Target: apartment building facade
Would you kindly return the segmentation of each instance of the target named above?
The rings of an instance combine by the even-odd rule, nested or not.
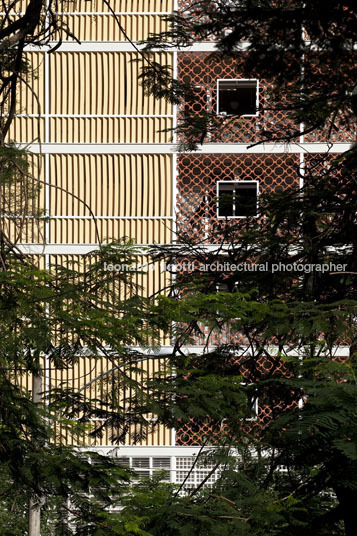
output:
[[[98,247],[98,243],[126,237],[133,239],[138,246],[175,243],[182,234],[206,240],[212,230],[228,218],[243,218],[256,215],[259,194],[303,185],[304,168],[312,154],[326,151],[327,138],[301,135],[299,143],[253,145],[267,124],[288,122],[284,114],[263,111],[269,81],[250,77],[239,68],[239,59],[211,57],[215,47],[214,42],[195,43],[190,49],[153,53],[153,60],[172,67],[175,78],[194,87],[196,98],[179,106],[145,95],[139,77],[142,61],[140,42],[150,34],[167,30],[165,16],[185,5],[178,0],[115,0],[110,4],[116,18],[103,0],[80,1],[68,4],[61,16],[80,43],[62,34],[63,44],[50,55],[47,48],[27,50],[27,56],[34,71],[28,75],[29,86],[23,85],[19,98],[19,110],[8,138],[28,147],[33,154],[33,165],[44,184],[36,201],[48,218],[39,219],[35,225],[24,227],[19,243],[24,252],[37,258],[41,266],[61,264],[67,259],[76,259]],[[168,469],[171,481],[182,482],[192,464],[192,457],[200,448],[205,429],[193,423],[175,431],[159,426],[149,431],[139,443],[132,445],[130,438],[117,449],[110,439],[110,429],[100,438],[85,438],[88,446],[124,458],[144,476],[162,468]],[[177,153],[176,139],[172,131],[185,107],[191,112],[206,111],[216,113],[219,121],[231,118],[228,126],[208,136],[198,150],[187,154]],[[100,375],[112,366],[105,359],[94,362],[85,357],[71,370],[55,370],[48,364],[45,373],[45,387],[63,382],[82,391],[90,398],[100,395]],[[149,271],[136,277],[150,296],[165,286],[169,274],[159,270]],[[349,132],[339,131],[329,152],[338,154],[346,149],[352,140]],[[209,469],[191,472],[190,477],[192,486],[209,473]],[[151,372],[158,366],[149,353],[147,367]],[[164,340],[161,353],[169,351],[172,340]],[[259,407],[259,419],[270,413],[268,408]],[[223,206],[216,201],[225,194],[230,201]],[[147,259],[144,253],[140,259],[143,264]]]

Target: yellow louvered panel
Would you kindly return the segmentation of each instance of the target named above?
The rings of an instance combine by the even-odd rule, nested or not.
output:
[[[170,272],[164,270],[165,267],[163,262],[152,262],[152,259],[147,255],[137,255],[135,258],[135,264],[137,272],[132,272],[133,282],[137,287],[141,296],[150,297],[159,293],[164,294],[169,284],[171,276]],[[50,260],[51,266],[54,270],[57,265],[68,265],[77,269],[80,273],[84,271],[90,262],[95,261],[95,256],[85,257],[78,255],[51,255]],[[159,343],[164,345],[169,344],[166,340]],[[112,272],[115,277],[115,270]]]
[[[105,358],[91,358],[87,357],[79,359],[77,363],[67,369],[59,370],[52,367],[50,371],[50,384],[52,388],[60,387],[69,388],[81,393],[86,401],[92,401],[93,406],[97,400],[111,397],[110,386],[116,375],[115,372],[102,376],[113,367],[113,363]],[[138,424],[130,427],[129,433],[126,434],[120,444],[130,445],[134,443],[139,446],[160,446],[171,445],[171,433],[169,429],[161,425],[153,426],[142,424]],[[91,437],[89,433],[104,422],[94,419],[87,423],[88,430],[80,435],[71,436],[57,425],[55,432],[57,441],[69,444],[90,446],[115,445],[115,437],[119,432],[110,426],[103,428],[102,437]],[[154,370],[159,371],[159,363],[149,359],[141,365],[142,369],[152,376]],[[122,404],[125,408],[128,403],[127,399],[130,395],[128,388],[123,394]],[[139,373],[134,373],[130,376],[137,381],[146,376]],[[84,389],[82,387],[96,379],[96,380]]]
[[[20,81],[19,86],[17,104],[17,113],[36,114],[44,114],[44,53],[25,53],[25,59],[28,63],[28,72],[23,75],[23,81]]]
[[[164,132],[166,130],[172,128],[172,118],[141,118],[50,118],[50,141],[58,143],[170,143],[172,135],[170,131]]]
[[[19,368],[12,371],[12,379],[17,386],[21,388],[26,392],[31,394],[33,389],[32,378],[32,373],[26,373],[24,369]],[[40,365],[43,372],[42,381],[42,392],[45,393],[46,391],[45,366],[45,358],[41,356],[40,361]],[[32,256],[31,257],[30,261],[36,265],[41,269],[45,268],[44,267],[44,263],[40,261],[38,257],[36,258]]]
[[[143,60],[141,56],[135,53],[58,53],[51,54],[50,62],[51,97],[50,113],[59,114],[99,114],[134,115],[138,114],[151,115],[168,115],[172,113],[172,106],[165,101],[145,96],[138,78]],[[171,53],[156,53],[149,56],[153,61],[171,64],[172,60]]]
[[[67,369],[55,369],[51,363],[49,374],[49,380],[50,388],[53,389],[60,388],[64,390],[67,388],[72,388],[75,390],[79,390],[79,378],[83,373],[80,367],[76,366],[72,366]],[[87,444],[85,434],[70,435],[64,428],[57,424],[53,426],[54,436],[54,440],[56,443],[73,444],[80,446]],[[61,416],[59,413],[58,417],[60,420]]]
[[[15,369],[14,372],[14,383],[19,387],[20,387],[28,393],[32,391],[32,374],[28,373],[27,373],[22,369]]]
[[[28,219],[22,220],[10,220],[6,222],[5,227],[4,225],[6,234],[10,239],[13,243],[22,244],[31,244],[33,243],[40,244],[44,243],[45,229],[45,225],[43,220],[33,219]]]
[[[1,213],[2,213],[1,224],[2,231],[15,243],[42,243],[44,239],[44,220],[39,217],[43,215],[44,203],[44,188],[41,181],[44,181],[44,173],[43,158],[28,154],[27,159],[29,166],[23,175],[17,173],[16,180],[9,185],[5,183],[0,186],[0,197],[3,199]]]
[[[72,218],[67,219],[56,218],[51,219],[50,230],[51,243],[61,244],[94,243],[98,242],[97,233],[98,228],[100,242],[106,242],[119,239],[124,237],[132,239],[139,244],[167,243],[171,242],[172,226],[171,220],[165,219],[124,220],[104,219],[100,219],[95,221],[88,219],[83,220]]]
[[[150,33],[158,33],[168,31],[168,23],[165,19],[165,16],[155,15],[117,15],[117,19],[124,31],[122,31],[113,15],[109,13],[106,15],[63,15],[62,19],[64,24],[76,38],[82,41],[107,41],[124,42],[128,39],[135,41],[146,40]],[[73,39],[61,30],[60,35],[63,41],[70,41]],[[58,39],[59,35],[55,34],[54,39]]]
[[[109,4],[112,10],[116,12],[171,12],[173,9],[173,0],[110,0]],[[110,11],[107,5],[101,0],[94,0],[89,2],[86,0],[78,0],[74,2],[63,3],[60,8],[68,12],[108,12]]]
[[[44,119],[36,117],[37,118],[21,117],[15,117],[11,125],[7,139],[9,141],[15,141],[18,143],[38,143],[44,141]]]
[[[163,261],[152,262],[152,259],[147,255],[136,255],[131,266],[136,271],[130,271],[131,279],[136,290],[132,291],[126,287],[127,292],[126,299],[135,292],[143,297],[148,298],[167,293],[171,279],[171,275],[169,271],[165,270],[165,265]],[[57,265],[65,265],[75,269],[80,273],[86,271],[90,263],[95,262],[95,256],[86,257],[75,255],[51,255],[50,260],[52,269],[56,269]],[[155,340],[147,337],[146,344],[156,346],[158,344],[166,346],[171,344],[170,334],[165,334],[161,331]],[[123,267],[113,264],[113,269],[107,272],[109,280],[114,284],[120,285],[119,276],[119,272]],[[117,286],[117,292],[123,292],[125,288]]]
[[[68,155],[50,155],[51,195],[51,216],[92,216],[84,203],[88,204],[95,216],[118,216],[122,217],[129,216],[162,217],[172,215],[171,197],[171,155],[125,155],[121,154],[107,155]]]
[[[29,0],[13,0],[10,2],[2,3],[2,7],[0,10],[3,14],[4,10],[4,5],[6,5],[6,9],[8,10],[10,5],[11,6],[10,11],[11,15],[9,16],[9,20],[13,20],[17,18],[19,14],[23,15],[25,12],[29,4]],[[44,14],[43,10],[41,14]]]
[[[32,374],[26,372],[24,368],[20,367],[11,371],[12,375],[11,379],[17,386],[21,388],[26,392],[31,394],[33,386],[32,383]],[[41,270],[45,270],[45,257],[42,255],[27,255],[26,258],[27,262],[31,263],[36,268]],[[40,364],[43,371],[42,384],[42,390],[43,394],[46,390],[45,367],[45,358],[41,356],[40,360]]]
[[[82,357],[75,364],[67,369],[59,370],[52,367],[50,371],[50,381],[51,387],[58,387],[61,383],[63,388],[70,387],[76,392],[82,392],[86,400],[104,399],[111,400],[111,387],[117,376],[115,372],[111,372],[107,375],[101,376],[113,367],[113,362],[105,357],[94,358]],[[145,425],[131,426],[130,433],[126,435],[124,444],[133,444],[133,436],[144,436],[136,443],[140,445],[170,445],[171,431],[161,426],[156,426],[152,429]],[[154,270],[149,269],[140,274],[133,274],[134,282],[142,287],[140,294],[149,297],[163,289],[169,284],[169,274],[161,269],[157,262]],[[113,432],[110,428],[105,429],[101,438],[90,438],[89,432],[76,437],[71,437],[63,433],[61,429],[57,427],[57,438],[68,443],[91,445],[113,445],[111,438]],[[153,373],[158,373],[164,365],[164,359],[149,359],[137,364],[138,371],[130,373],[131,377],[138,381],[153,377]],[[75,261],[81,262],[81,258],[77,256],[59,256],[51,256],[51,262],[53,267]],[[121,403],[124,407],[128,407],[130,393],[128,389],[123,387]],[[137,256],[137,266],[144,267],[151,260],[146,256]],[[86,263],[92,260],[86,259],[81,265],[81,270],[85,270]],[[161,344],[169,344],[169,339],[162,339]],[[94,426],[99,423],[94,421],[92,425]],[[144,370],[144,374],[139,371]],[[90,385],[85,385],[93,381]]]
[[[101,373],[100,367],[101,362],[94,359],[84,358],[80,358],[76,364],[63,369],[57,369],[51,365],[50,370],[50,376],[49,381],[51,389],[59,388],[66,389],[71,389],[79,395],[81,387],[83,387],[87,381],[89,381]],[[57,424],[54,428],[56,443],[72,444],[80,446],[85,445],[87,446],[96,444],[89,435],[90,429],[90,424],[88,424],[88,430],[80,434],[73,435],[68,433],[64,428]],[[97,394],[96,384],[85,392],[86,400],[94,399]]]
[[[75,393],[81,392],[87,401],[111,399],[111,385],[116,376],[114,372],[104,376],[102,374],[113,368],[113,362],[105,357],[92,358],[88,357],[80,357],[75,364],[63,369],[56,369],[51,363],[49,370],[49,384],[51,388],[73,389]],[[109,427],[103,431],[103,436],[99,438],[92,438],[89,433],[100,421],[88,422],[88,430],[78,435],[71,435],[58,424],[54,429],[56,441],[68,444],[92,446],[97,445],[113,445],[112,435],[117,432]],[[141,424],[132,426],[129,433],[125,436],[124,445],[133,444],[133,436],[141,437],[135,444],[158,446],[170,445],[171,437],[170,430],[160,425],[152,427]],[[141,295],[151,296],[167,286],[169,279],[169,273],[161,271],[156,262],[155,270],[150,269],[146,272],[134,275],[135,283],[142,286]],[[138,371],[130,374],[132,378],[139,381],[148,377],[152,378],[154,374],[163,370],[164,363],[163,359],[149,359],[137,364]],[[80,271],[85,270],[85,265],[78,256],[66,256],[58,255],[50,258],[53,269],[57,265],[64,265],[68,262],[80,261]],[[25,374],[23,370],[14,371],[14,381],[30,392],[32,388],[32,380],[31,375]],[[31,256],[31,260],[41,268],[44,268],[44,256]],[[137,256],[138,266],[145,266],[151,260],[146,256]],[[128,389],[123,389],[122,403],[126,408],[130,394]],[[43,391],[45,391],[46,383],[45,377],[43,377]],[[162,339],[161,344],[169,344],[169,340]],[[104,377],[109,381],[103,381]],[[85,385],[93,381],[90,385]]]
[[[146,297],[154,296],[160,294],[165,294],[170,283],[171,279],[171,275],[169,271],[165,270],[165,264],[163,261],[157,262],[152,262],[152,259],[147,255],[138,255],[136,258],[136,267],[138,271],[133,274],[133,281],[136,286],[141,289],[140,294]],[[170,345],[170,339],[161,335],[160,344],[165,345]],[[155,344],[154,340],[151,344]]]
[[[17,0],[13,3],[12,1],[11,4],[12,4],[11,11],[13,12],[20,13],[24,13],[26,10],[29,4],[29,0]]]

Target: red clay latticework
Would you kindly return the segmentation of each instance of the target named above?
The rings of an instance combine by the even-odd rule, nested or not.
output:
[[[176,430],[176,444],[182,446],[194,446],[201,445],[206,439],[209,445],[219,441],[221,437],[229,435],[229,430],[224,423],[215,423],[209,420],[202,420],[198,422],[196,419],[192,418]],[[274,400],[274,403],[262,399],[258,399],[257,416],[243,425],[247,434],[259,435],[265,426],[290,406],[286,406],[284,403]],[[278,363],[263,356],[257,359],[255,363],[256,369],[254,372],[255,377],[266,378],[274,376],[282,376],[286,374],[283,363],[280,360]],[[241,373],[248,383],[251,375],[242,367]]]
[[[243,71],[240,58],[222,57],[208,53],[179,53],[178,58],[178,79],[186,84],[193,86],[198,94],[197,99],[190,103],[186,103],[185,107],[187,111],[198,113],[204,111],[215,114],[217,110],[217,79],[246,79],[250,77]],[[278,109],[270,109],[269,98],[269,92],[272,88],[272,82],[260,78],[259,83],[259,101],[257,117],[228,117],[217,115],[216,119],[223,128],[215,128],[214,134],[209,134],[205,141],[213,142],[240,143],[250,143],[264,138],[264,132],[269,131],[280,132],[283,128],[285,133],[288,129],[295,131],[299,129],[288,116],[287,112],[282,109],[286,104],[284,95],[280,100]]]
[[[206,439],[208,444],[218,444],[223,435],[229,436],[229,431],[227,427],[224,423],[215,423],[207,421],[202,421],[198,422],[192,417],[189,422],[185,423],[176,430],[176,444],[183,446],[200,446]],[[260,435],[265,426],[270,423],[285,411],[296,407],[297,401],[290,401],[288,404],[278,400],[264,400],[262,397],[258,399],[257,417],[253,419],[245,424],[245,430],[247,435]],[[256,358],[256,370],[252,371],[255,377],[265,378],[286,376],[289,375],[285,365],[281,361],[277,362],[273,359],[268,359],[264,356]],[[242,366],[241,372],[248,384],[251,376]],[[337,356],[333,358],[334,361],[343,362],[349,359],[347,355],[345,356]]]
[[[231,117],[217,116],[218,128],[214,128],[214,133],[206,135],[205,142],[230,142],[251,143],[261,139],[267,139],[267,132],[274,134],[299,133],[299,126],[292,118],[293,112],[289,111],[288,94],[281,95],[278,103],[272,101],[270,95],[273,88],[273,81],[260,78],[259,83],[258,113],[257,117]],[[236,58],[229,57],[223,58],[217,54],[207,53],[178,53],[178,80],[196,88],[197,100],[191,103],[185,103],[185,110],[197,113],[207,112],[216,114],[217,108],[217,79],[250,79],[251,75],[242,69],[242,54]],[[353,142],[357,138],[356,125],[351,111],[346,110],[338,112],[336,116],[323,127],[305,135],[304,142]]]
[[[219,231],[220,227],[226,224],[225,219],[217,218],[217,181],[232,181],[254,180],[258,181],[260,194],[285,190],[292,187],[298,187],[299,181],[298,169],[299,165],[298,155],[268,155],[263,154],[241,155],[226,154],[208,155],[183,155],[178,158],[177,205],[177,228],[178,238],[183,235],[200,240],[207,240],[213,231]],[[236,221],[233,217],[232,222]]]
[[[352,114],[345,113],[341,112],[333,123],[329,122],[323,129],[316,129],[312,132],[305,135],[304,138],[304,142],[313,142],[317,143],[328,142],[334,143],[338,142],[343,143],[341,142],[353,143],[357,137],[357,131],[355,127],[356,124]]]

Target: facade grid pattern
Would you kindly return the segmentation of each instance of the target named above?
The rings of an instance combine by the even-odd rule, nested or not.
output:
[[[298,128],[286,111],[269,109],[269,90],[273,82],[259,79],[258,112],[255,117],[216,116],[219,128],[207,136],[207,148],[199,154],[172,154],[172,128],[179,124],[185,111],[217,113],[217,80],[238,80],[248,78],[242,70],[240,58],[222,58],[207,51],[210,45],[202,44],[206,51],[191,52],[177,51],[154,54],[153,60],[172,66],[177,79],[196,88],[199,98],[177,107],[145,95],[138,79],[142,58],[125,40],[115,25],[106,5],[100,0],[93,3],[80,0],[72,10],[70,2],[64,18],[83,44],[67,43],[51,55],[38,51],[28,51],[27,56],[34,70],[26,78],[32,90],[23,85],[19,97],[19,113],[10,132],[10,139],[23,144],[38,144],[40,155],[34,155],[44,187],[38,201],[49,220],[32,220],[24,229],[20,241],[22,245],[52,247],[52,259],[64,263],[63,246],[81,249],[82,245],[97,244],[96,227],[84,204],[79,202],[78,197],[90,205],[98,220],[100,239],[104,241],[125,236],[133,238],[137,244],[168,243],[194,237],[206,242],[225,224],[217,216],[217,181],[258,181],[260,194],[302,186],[305,162],[311,165],[312,157],[305,157],[300,146],[294,153],[288,146],[276,155],[276,149],[249,149],[263,131],[283,125]],[[113,7],[130,38],[135,41],[145,39],[149,34],[167,29],[165,15],[188,4],[183,0],[177,5],[171,0],[115,0]],[[193,420],[178,430],[153,432],[143,445],[166,446],[173,443],[186,446],[199,445],[213,424]],[[187,474],[190,458],[176,458],[176,481],[181,482]],[[271,407],[259,401],[258,421],[263,423],[271,417]],[[332,141],[349,144],[354,134],[341,128]],[[152,276],[145,290],[155,293],[163,283],[163,278]],[[47,366],[46,384],[56,383],[63,374]],[[322,132],[299,140],[313,144],[326,140]],[[196,480],[207,475],[201,468],[188,484],[197,484]],[[262,372],[269,372],[269,363],[259,362]],[[75,374],[72,370],[65,379],[70,385]],[[51,259],[47,253],[44,257],[45,266],[49,266]],[[110,446],[111,439],[108,435],[102,442]],[[225,341],[217,337],[212,344]],[[298,182],[296,169],[301,171]]]

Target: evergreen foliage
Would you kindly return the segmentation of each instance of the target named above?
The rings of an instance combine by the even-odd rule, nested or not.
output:
[[[304,170],[296,169],[295,185],[304,182],[304,187],[259,197],[259,217],[225,221],[215,226],[203,244],[197,244],[188,234],[180,236],[174,251],[160,247],[157,253],[173,264],[191,260],[195,267],[177,275],[172,298],[161,298],[162,315],[171,314],[175,322],[176,349],[173,358],[174,375],[156,381],[158,391],[163,388],[172,396],[162,408],[162,417],[189,423],[193,412],[202,423],[204,406],[215,433],[219,427],[223,434],[212,433],[211,442],[233,446],[244,461],[243,447],[248,446],[248,459],[222,477],[223,491],[212,493],[223,497],[221,507],[230,500],[239,513],[241,526],[229,529],[228,520],[222,533],[265,535],[336,534],[354,535],[357,529],[354,515],[356,468],[355,410],[356,314],[356,209],[357,203],[356,148],[352,145],[346,153],[336,156],[329,154],[309,155]],[[288,114],[289,122],[275,122],[257,134],[256,144],[266,141],[293,141],[311,132],[321,141],[331,142],[347,131],[354,133],[356,124],[354,99],[355,75],[355,8],[350,2],[263,2],[204,0],[189,3],[171,17],[172,28],[168,33],[152,36],[146,50],[188,46],[197,41],[215,40],[217,49],[210,58],[236,61],[239,77],[268,79],[273,85],[259,105],[261,114],[280,111]],[[216,113],[190,114],[181,113],[177,131],[180,151],[192,150],[209,139],[207,134],[221,128],[223,132],[232,118],[217,118]],[[244,405],[255,396],[263,406],[272,407],[270,415],[259,424],[245,420]],[[178,80],[167,84],[166,96],[174,102],[191,101],[194,89]],[[269,265],[269,270],[200,270],[202,264],[214,266],[225,261],[232,265]],[[143,72],[143,82],[147,92],[156,94],[159,74],[148,65]],[[331,263],[345,265],[339,271],[304,269],[303,265],[321,265]],[[200,339],[206,350],[199,355],[185,352],[184,346]],[[210,516],[215,507],[212,497],[205,497],[201,511]],[[200,385],[205,385],[213,395],[214,401],[202,397]],[[212,348],[212,342],[223,333],[220,346]],[[234,395],[235,412],[225,404]],[[289,271],[287,265],[301,265],[301,270]],[[218,245],[213,252],[204,246],[212,243]],[[344,348],[345,355],[341,359],[335,352]],[[200,504],[197,496],[193,495],[190,503]],[[224,522],[216,519],[216,533]],[[272,265],[280,263],[280,270],[271,271]],[[175,394],[184,386],[182,397]],[[215,403],[219,409],[218,413],[211,409]]]

